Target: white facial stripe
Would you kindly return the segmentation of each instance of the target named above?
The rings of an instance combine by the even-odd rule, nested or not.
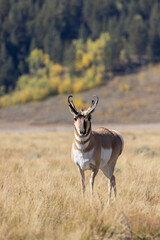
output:
[[[79,142],[86,141],[90,138],[91,134],[91,130],[90,133],[85,137],[81,137],[76,134],[76,130],[75,132],[75,136],[76,140],[81,141]]]

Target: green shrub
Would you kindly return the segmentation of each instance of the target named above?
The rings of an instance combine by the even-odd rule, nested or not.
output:
[[[140,154],[142,154],[146,156],[153,157],[157,155],[157,152],[153,150],[152,150],[147,146],[141,146],[143,147],[138,147],[135,149],[135,153]]]

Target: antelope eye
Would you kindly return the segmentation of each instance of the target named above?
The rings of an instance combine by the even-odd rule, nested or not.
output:
[[[78,118],[74,117],[74,120],[77,121],[77,119]]]

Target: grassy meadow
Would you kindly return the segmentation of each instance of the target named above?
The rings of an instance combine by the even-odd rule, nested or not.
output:
[[[70,152],[73,136],[73,132],[0,132],[1,141],[0,152],[0,239],[9,240],[30,240],[34,239],[57,240],[88,240],[117,239],[160,239],[160,169],[159,165],[160,155],[159,142],[160,130],[123,130],[121,132],[125,141],[125,148],[117,163],[115,174],[117,182],[117,199],[108,206],[107,201],[107,180],[100,171],[95,179],[94,198],[92,207],[90,203],[90,194],[89,177],[90,171],[86,172],[86,194],[85,199],[82,198],[80,177],[76,167],[70,158]]]

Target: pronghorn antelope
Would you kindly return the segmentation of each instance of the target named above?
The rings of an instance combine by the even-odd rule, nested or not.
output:
[[[96,100],[92,100],[92,105],[86,110],[79,110],[78,112],[74,105],[72,99],[71,101],[72,96],[68,96],[68,101],[70,110],[74,117],[74,140],[72,146],[72,150],[71,154],[72,158],[78,167],[82,180],[82,186],[83,194],[85,191],[85,175],[84,170],[92,170],[90,181],[91,187],[91,194],[93,197],[93,187],[95,178],[100,168],[104,174],[108,179],[108,202],[110,202],[111,194],[112,186],[116,197],[116,184],[115,177],[113,174],[116,162],[119,156],[122,152],[124,143],[122,136],[118,132],[114,130],[109,130],[105,128],[101,127],[96,130],[97,131],[92,131],[91,126],[91,115],[94,111],[98,103],[98,97],[94,96]]]

